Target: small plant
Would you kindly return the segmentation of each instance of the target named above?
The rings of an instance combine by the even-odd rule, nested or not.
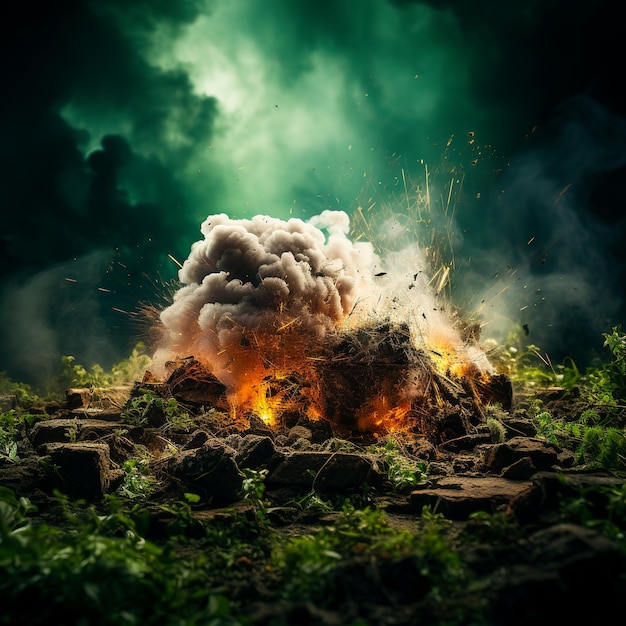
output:
[[[597,529],[605,535],[618,541],[625,550],[626,548],[626,482],[618,486],[605,486],[601,485],[590,487],[578,488],[578,494],[574,496],[562,497],[560,504],[560,513],[564,518],[588,527]]]
[[[486,415],[485,423],[489,431],[492,443],[501,443],[505,441],[506,437],[506,430],[501,420],[503,413],[502,404],[495,404],[485,407]]]
[[[558,434],[563,432],[564,429],[561,427],[561,423],[554,420],[551,414],[547,411],[543,411],[535,415],[533,421],[537,429],[537,436],[553,443],[559,443]]]
[[[598,465],[609,470],[615,470],[626,467],[626,437],[623,429],[611,428],[604,428],[600,426],[591,426],[584,429],[581,442],[576,451],[575,458],[576,462],[581,464]]]
[[[4,459],[13,462],[19,461],[18,444],[24,424],[32,424],[35,419],[34,415],[27,413],[22,413],[20,416],[15,409],[0,413],[0,459]]]
[[[4,459],[13,462],[19,461],[17,439],[19,435],[18,425],[18,421],[15,410],[11,410],[0,414],[0,459]]]
[[[76,443],[81,430],[81,426],[80,422],[76,419],[74,419],[72,425],[68,427],[67,432],[66,430],[65,436],[70,443]]]
[[[150,425],[179,431],[188,432],[195,425],[195,421],[190,416],[180,405],[176,399],[172,397],[166,399],[146,391],[141,395],[130,399],[122,413],[122,420],[126,423],[138,426]]]
[[[121,420],[125,423],[137,426],[146,426],[148,423],[148,412],[152,404],[154,396],[148,393],[145,393],[141,396],[132,398],[123,410],[121,414]]]
[[[556,386],[569,390],[575,387],[581,380],[581,374],[576,364],[571,358],[567,358],[560,364],[553,363],[549,355],[542,352],[541,348],[534,344],[523,345],[525,334],[520,327],[517,331],[511,332],[505,341],[503,348],[498,350],[490,357],[494,366],[501,372],[506,374],[519,389],[529,391],[535,388],[542,388]]]
[[[31,406],[41,401],[41,397],[32,387],[32,386],[25,383],[15,382],[8,376],[6,372],[0,372],[0,395],[11,395],[16,396],[17,404],[23,406]]]
[[[269,522],[266,503],[263,498],[265,490],[265,479],[268,473],[268,469],[254,470],[249,468],[245,468],[240,471],[242,478],[242,495],[244,499],[252,505],[254,514],[257,524],[261,527],[267,526]]]
[[[175,398],[169,398],[163,407],[166,419],[166,427],[171,430],[179,432],[189,432],[198,427],[198,421],[186,411],[183,408]]]
[[[303,511],[307,511],[309,513],[321,513],[323,514],[331,512],[334,510],[332,503],[323,499],[321,495],[313,489],[303,496],[292,502],[296,507]]]
[[[56,381],[56,386],[61,389],[66,389],[74,387],[108,387],[113,385],[128,384],[142,377],[144,372],[151,362],[151,357],[146,354],[144,342],[138,342],[128,358],[113,366],[107,373],[100,364],[94,364],[88,369],[82,365],[75,362],[75,356],[61,356],[61,368]]]
[[[518,523],[515,517],[504,512],[489,513],[484,511],[477,511],[469,515],[470,522],[464,534],[464,540],[470,542],[490,542],[505,541],[518,535],[520,531]]]
[[[159,508],[173,517],[172,521],[168,523],[167,528],[168,537],[172,539],[185,540],[189,537],[205,537],[206,530],[202,523],[193,515],[192,505],[197,504],[200,500],[200,495],[191,493],[184,493],[184,500],[177,500],[160,504]]]
[[[449,524],[441,515],[432,513],[428,507],[423,511],[418,531],[398,530],[390,526],[383,510],[370,508],[356,509],[347,501],[335,523],[320,528],[316,533],[297,537],[275,547],[271,562],[282,580],[281,595],[288,599],[309,600],[327,606],[331,603],[342,565],[356,559],[362,564],[378,560],[387,561],[391,559],[406,558],[413,560],[416,568],[425,581],[423,592],[434,598],[440,597],[458,586],[465,576],[459,557],[447,535]]]
[[[17,497],[14,492],[6,487],[0,486],[0,550],[3,543],[12,533],[17,531],[28,524],[28,515],[36,512],[37,508],[33,505],[28,498],[22,497]]]
[[[623,470],[626,466],[626,433],[624,429],[611,426],[607,420],[602,420],[595,409],[588,409],[582,412],[577,421],[570,422],[554,419],[549,412],[544,411],[535,416],[534,421],[537,428],[537,436],[574,451],[575,462],[580,465],[597,466],[609,470]]]
[[[129,459],[123,463],[124,477],[123,482],[118,489],[119,494],[131,499],[140,499],[144,500],[150,497],[155,491],[157,487],[157,481],[148,471],[146,462],[140,459]]]
[[[382,446],[378,445],[370,446],[367,449],[376,461],[377,458],[380,462],[375,465],[375,469],[381,473],[385,474],[390,482],[393,488],[398,491],[404,491],[414,487],[427,478],[427,463],[420,461],[414,461],[408,458],[402,451],[397,442],[392,436],[388,436]]]
[[[610,333],[602,334],[605,340],[603,345],[610,350],[613,359],[596,367],[591,367],[587,369],[586,377],[588,384],[585,394],[588,400],[596,404],[613,406],[626,401],[626,334],[622,332],[619,326],[615,326]]]

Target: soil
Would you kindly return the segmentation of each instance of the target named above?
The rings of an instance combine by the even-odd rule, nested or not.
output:
[[[384,511],[390,526],[418,533],[424,504],[447,516],[457,551],[468,573],[467,582],[450,595],[425,592],[429,584],[416,560],[407,555],[374,560],[362,558],[357,551],[340,566],[332,595],[316,605],[306,599],[283,601],[276,595],[275,575],[263,560],[241,556],[221,591],[255,626],[296,625],[410,626],[456,624],[495,626],[608,623],[626,611],[626,558],[623,541],[603,533],[603,522],[610,521],[612,510],[605,490],[623,488],[623,476],[576,464],[571,449],[539,438],[529,408],[532,401],[541,400],[544,409],[563,421],[577,421],[587,406],[576,393],[550,388],[531,397],[513,393],[510,405],[494,414],[503,429],[495,433],[484,410],[455,419],[455,403],[449,402],[445,415],[433,414],[434,426],[428,438],[417,432],[395,435],[405,457],[428,467],[428,477],[417,487],[397,490],[385,474],[372,475],[367,496],[359,484],[333,488],[348,476],[340,466],[316,493],[328,503],[348,498]],[[119,483],[119,460],[131,455],[138,441],[155,451],[169,437],[180,452],[175,463],[162,452],[153,469],[161,472],[162,488],[144,505],[152,514],[152,539],[156,541],[171,521],[159,505],[181,497],[188,489],[204,490],[202,503],[191,508],[197,520],[228,524],[238,516],[254,517],[251,502],[237,497],[237,480],[231,490],[222,481],[219,494],[210,484],[194,478],[190,463],[204,453],[233,449],[252,469],[269,469],[265,498],[273,535],[282,539],[311,534],[336,521],[339,512],[292,505],[312,490],[305,483],[271,480],[285,464],[293,477],[303,461],[312,462],[319,455],[340,456],[333,447],[339,440],[328,426],[296,416],[276,433],[252,418],[246,431],[209,423],[189,433],[164,432],[163,426],[141,426],[108,450],[112,467],[101,470],[107,475],[103,491],[113,491]],[[42,407],[47,422],[77,421],[83,425],[76,443],[93,444],[106,439],[89,420],[108,421],[119,428],[119,409],[100,409],[91,413],[83,390],[70,390],[67,405]],[[0,467],[0,482],[39,504],[43,522],[59,522],[45,516],[52,485],[32,467],[34,456],[25,453],[22,464]],[[56,435],[56,441],[34,441],[32,428],[20,448],[37,456],[54,453],[53,445],[68,445],[66,428]],[[368,459],[367,447],[383,443],[381,433],[352,435],[350,452]],[[565,497],[587,502],[592,515],[586,519],[562,511]],[[203,545],[189,540],[178,547],[183,559]]]

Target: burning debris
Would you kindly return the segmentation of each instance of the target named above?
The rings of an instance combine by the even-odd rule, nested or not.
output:
[[[425,404],[447,402],[455,404],[495,401],[510,405],[510,387],[492,369],[475,336],[462,334],[430,289],[424,257],[415,245],[382,261],[368,242],[352,242],[348,237],[350,221],[344,212],[326,211],[307,222],[295,218],[285,221],[261,215],[248,219],[233,220],[222,214],[207,217],[201,228],[204,239],[194,244],[178,275],[183,284],[161,316],[163,332],[149,375],[166,382],[174,396],[195,405],[227,406],[232,416],[257,415],[269,426],[279,427],[291,415],[327,420],[338,434],[381,433],[397,430],[433,431],[432,424],[425,424]],[[402,269],[409,259],[412,271]]]

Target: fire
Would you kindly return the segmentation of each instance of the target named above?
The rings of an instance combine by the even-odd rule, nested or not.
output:
[[[358,427],[361,431],[382,432],[393,433],[399,431],[406,430],[407,424],[407,416],[411,410],[411,404],[406,401],[400,401],[396,398],[390,397],[386,395],[379,395],[374,398],[363,406],[359,411]]]
[[[293,218],[286,222],[260,215],[248,220],[232,220],[223,214],[208,217],[201,227],[205,240],[196,242],[178,274],[183,286],[174,296],[173,303],[162,312],[163,337],[153,361],[153,366],[182,353],[194,355],[225,387],[232,417],[254,413],[270,427],[279,427],[288,413],[326,419],[340,432],[389,432],[410,428],[416,402],[437,388],[435,378],[473,378],[489,371],[490,365],[475,343],[464,342],[438,301],[426,272],[424,255],[413,245],[409,254],[392,256],[387,268],[369,243],[349,240],[349,217],[340,211],[327,211],[307,222]],[[397,269],[405,262],[411,263],[411,271]]]
[[[251,408],[254,413],[259,416],[266,425],[270,426],[274,426],[277,420],[272,403],[268,397],[266,390],[261,389],[256,399]]]

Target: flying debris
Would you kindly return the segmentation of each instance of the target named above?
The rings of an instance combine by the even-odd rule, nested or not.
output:
[[[464,343],[456,321],[445,313],[431,287],[424,255],[415,245],[381,259],[370,242],[349,239],[350,219],[345,212],[328,210],[305,221],[294,217],[286,221],[260,214],[250,219],[231,219],[225,214],[210,215],[201,225],[202,239],[192,244],[190,253],[178,272],[182,285],[160,316],[162,334],[151,367],[151,375],[172,378],[172,365],[192,355],[197,368],[204,369],[222,386],[231,414],[255,413],[272,425],[287,411],[301,411],[314,419],[323,418],[345,431],[396,429],[410,412],[414,400],[443,385],[449,390],[460,376],[478,378],[494,374],[486,356],[477,345]],[[411,265],[412,271],[402,269],[404,264]],[[386,275],[384,283],[374,279]]]

